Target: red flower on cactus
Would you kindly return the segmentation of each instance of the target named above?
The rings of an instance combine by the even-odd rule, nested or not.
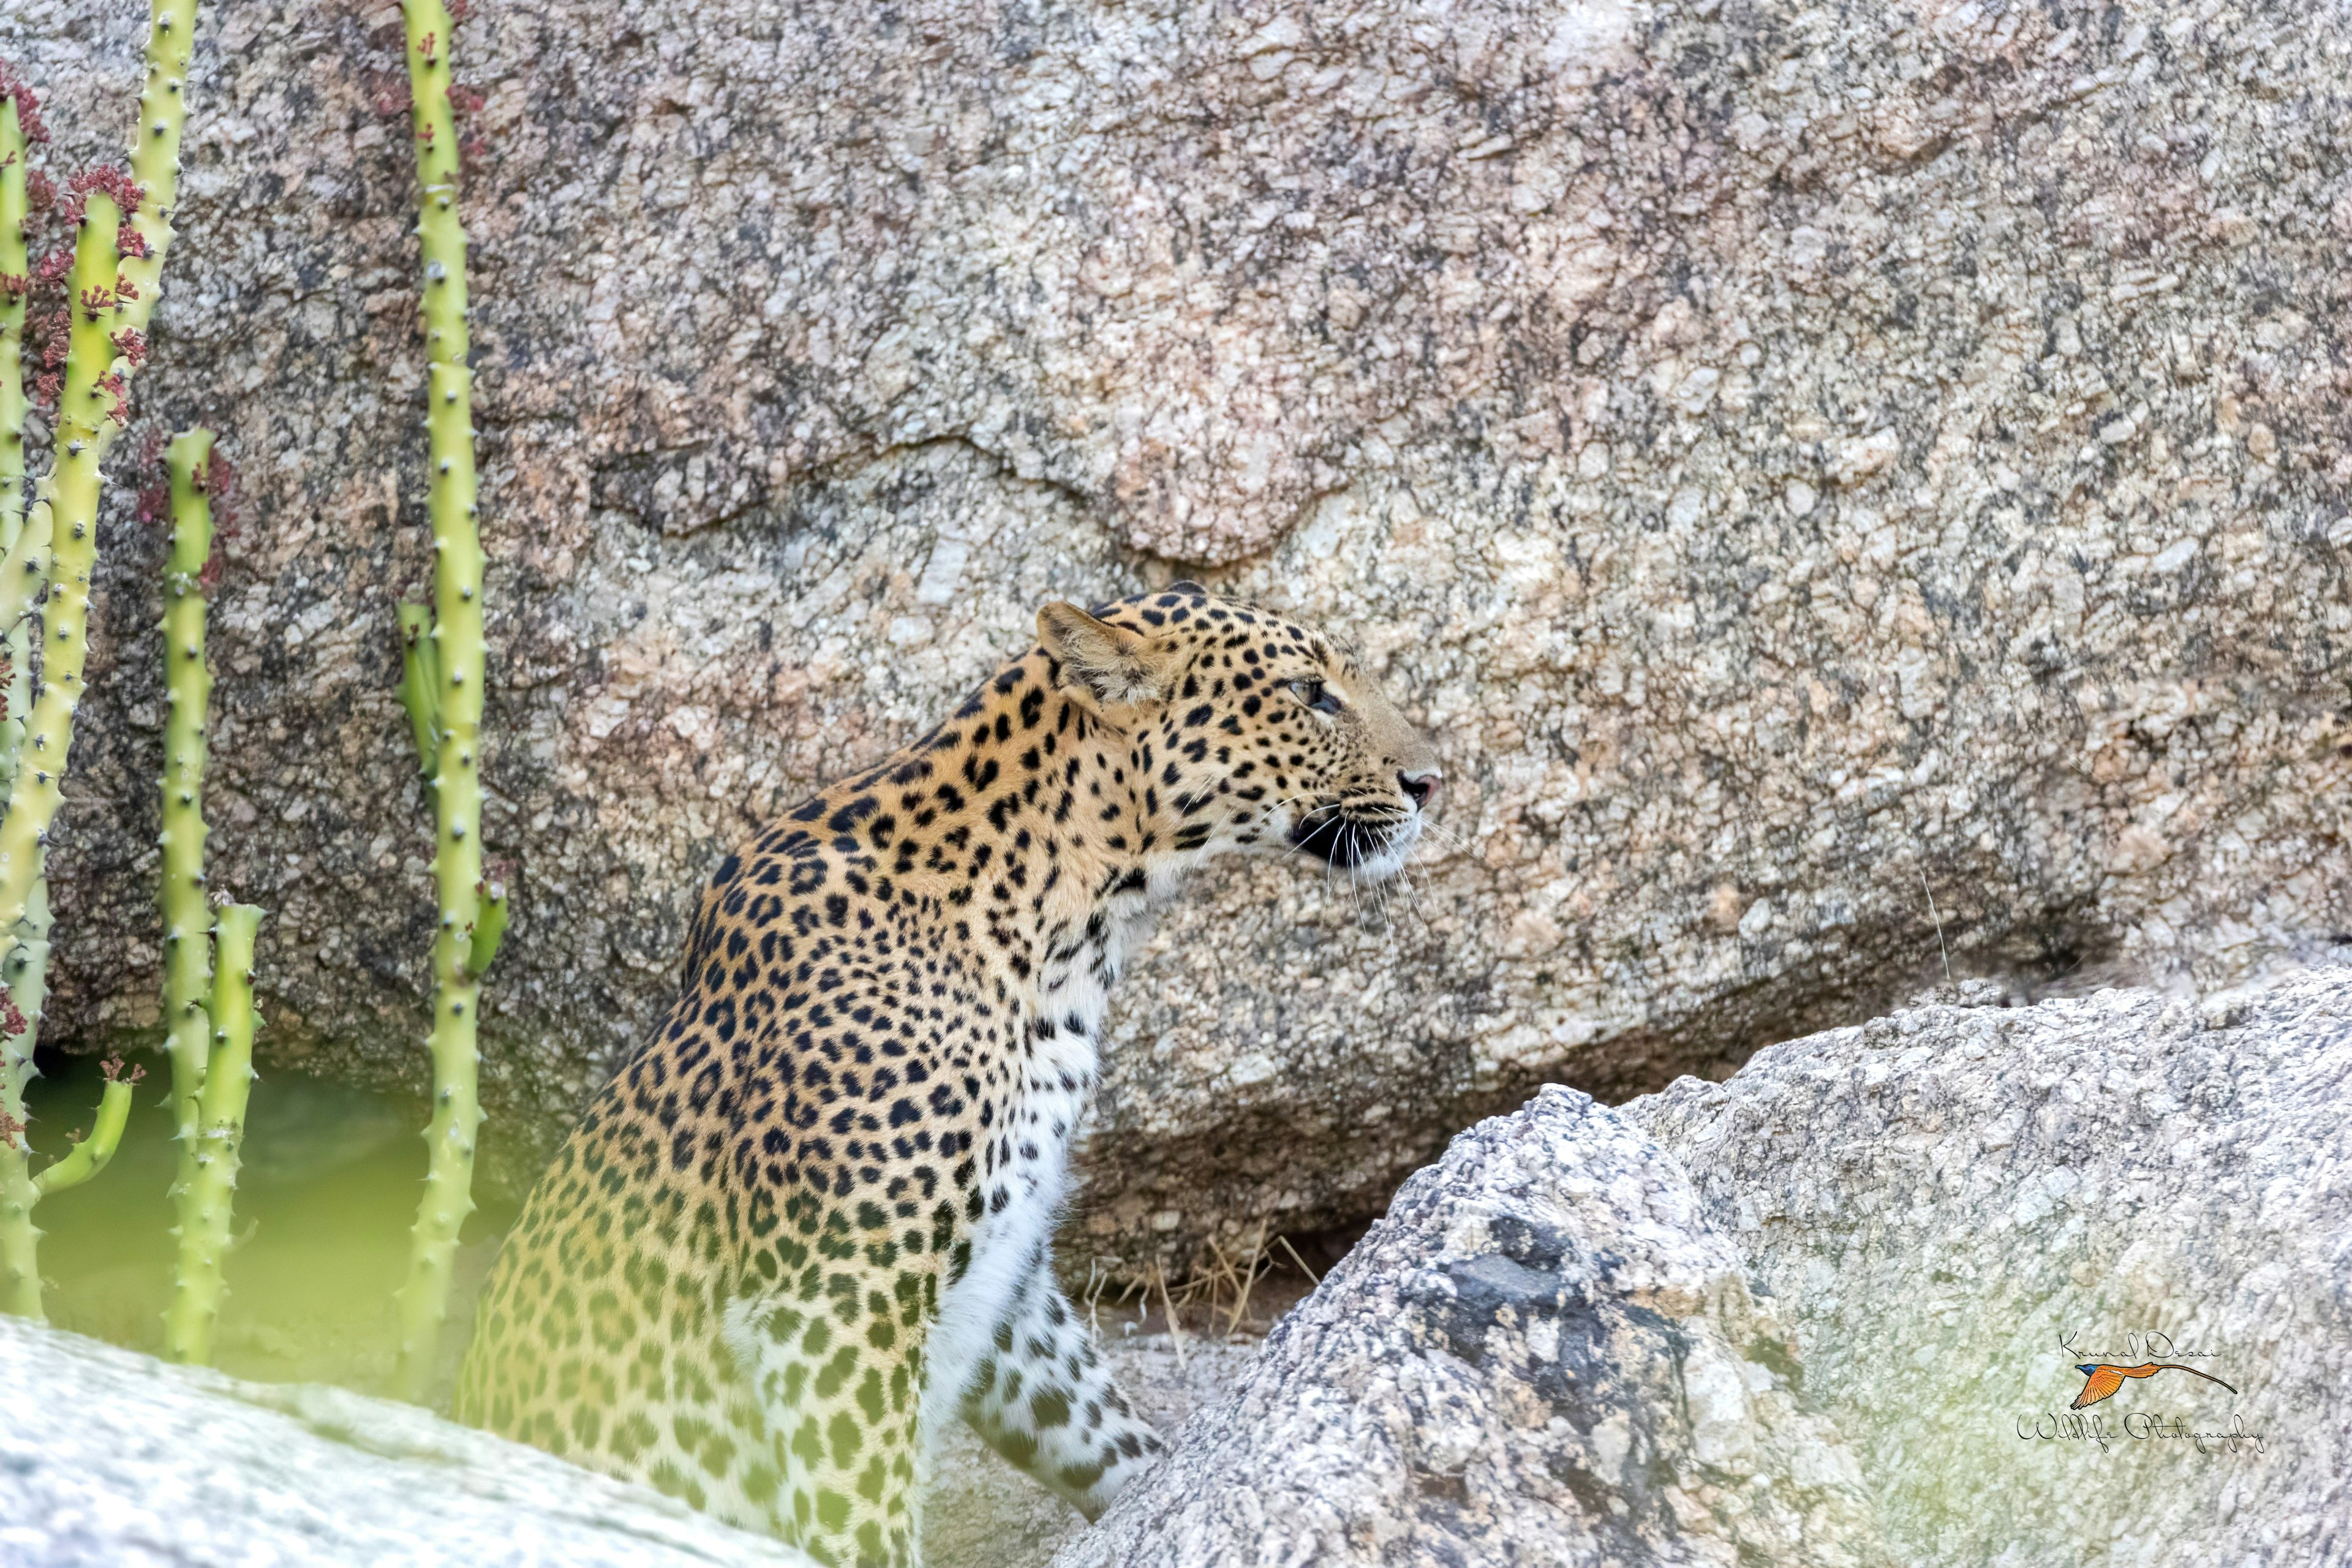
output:
[[[206,466],[192,477],[194,489],[207,497],[215,542],[223,544],[238,533],[238,481],[236,468],[217,447],[210,453]],[[143,442],[138,461],[140,467],[154,473],[154,477],[138,491],[135,517],[143,525],[170,526],[171,490],[168,474],[160,471],[168,446],[163,431],[151,430]],[[207,591],[217,583],[223,551],[216,547],[198,581]],[[0,687],[5,687],[5,676],[0,676]]]
[[[4,1110],[0,1110],[0,1142],[12,1147],[16,1145],[27,1130],[26,1124]]]
[[[62,279],[72,269],[73,257],[70,248],[57,250],[43,258],[36,266],[35,281],[37,286],[45,287],[52,285]]]
[[[25,1034],[30,1026],[12,997],[0,991],[0,1037],[14,1037]]]
[[[106,375],[100,377],[94,384],[94,391],[112,397],[113,402],[106,416],[119,426],[127,425],[129,407],[127,386],[122,373],[110,371]]]
[[[93,319],[102,312],[113,309],[121,298],[119,293],[102,287],[82,289],[79,298],[82,309]]]
[[[25,275],[0,273],[0,299],[12,299],[29,295],[32,286],[30,279]]]
[[[23,79],[5,61],[0,61],[0,100],[14,100],[17,105],[19,126],[28,143],[47,143],[51,138],[40,116],[38,99]]]
[[[199,476],[199,485],[207,496],[212,513],[216,544],[198,579],[200,589],[209,596],[220,583],[229,541],[237,536],[238,503],[236,471],[227,458],[215,447],[203,474]]]
[[[70,348],[69,332],[66,311],[60,307],[44,314],[34,325],[42,340],[44,368],[52,371],[61,371],[69,356]]]
[[[145,190],[120,166],[100,166],[82,171],[69,178],[60,213],[68,222],[78,225],[85,215],[87,198],[94,194],[106,196],[118,209],[121,216],[127,220],[138,211]]]
[[[170,489],[168,478],[161,469],[166,451],[166,438],[162,429],[150,427],[142,442],[138,460],[138,468],[154,475],[136,494],[135,518],[142,525],[163,525],[169,522]]]
[[[140,297],[139,291],[135,284],[127,279],[117,278],[114,292],[117,301],[126,301],[134,300]]]
[[[134,228],[124,228],[118,236],[118,255],[125,259],[144,258],[150,254],[149,247],[143,234]]]
[[[418,47],[421,58],[430,65],[436,58],[436,36],[429,31],[421,37]]]
[[[127,1079],[124,1075],[125,1064],[119,1054],[110,1056],[101,1065],[101,1070],[108,1082],[124,1081],[134,1085],[143,1080],[146,1075],[143,1065],[130,1066]]]
[[[238,483],[236,470],[216,446],[210,454],[206,468],[197,478],[197,487],[208,496],[216,537],[229,537],[235,533],[238,518]]]
[[[125,327],[113,333],[110,339],[118,353],[134,369],[143,365],[148,355],[148,346],[142,335],[134,328]]]

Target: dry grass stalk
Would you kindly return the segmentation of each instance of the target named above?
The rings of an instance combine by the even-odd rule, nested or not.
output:
[[[1319,1286],[1320,1275],[1305,1261],[1286,1237],[1278,1236],[1274,1239],[1289,1256],[1296,1266],[1306,1275],[1312,1284]]]
[[[1250,1249],[1246,1272],[1235,1280],[1235,1301],[1227,1320],[1225,1333],[1230,1339],[1245,1317],[1251,1293],[1255,1284],[1274,1266],[1265,1244],[1266,1221],[1263,1216],[1256,1229],[1256,1235]]]
[[[1161,1294],[1166,1313],[1171,1343],[1174,1349],[1181,1371],[1184,1368],[1186,1362],[1183,1336],[1177,1309],[1167,1282],[1164,1269],[1156,1259],[1152,1268]]]

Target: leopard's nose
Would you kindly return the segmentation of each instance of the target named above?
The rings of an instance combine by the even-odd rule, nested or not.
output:
[[[1442,781],[1442,773],[1436,768],[1425,768],[1399,773],[1398,780],[1401,786],[1418,809],[1427,812],[1438,791]]]

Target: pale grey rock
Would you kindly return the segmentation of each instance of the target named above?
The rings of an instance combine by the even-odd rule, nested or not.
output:
[[[1905,997],[1948,942],[1958,974],[2139,973],[2213,989],[2352,925],[2352,598],[2344,254],[2352,17],[2343,5],[2135,0],[2080,13],[2013,0],[1812,6],[1791,0],[694,0],[482,5],[457,36],[458,75],[488,90],[468,191],[494,649],[486,839],[516,870],[518,921],[488,998],[486,1172],[511,1188],[666,999],[696,883],[761,817],[919,732],[1029,631],[1038,600],[1104,597],[1189,570],[1345,632],[1442,745],[1451,796],[1415,885],[1376,904],[1279,864],[1219,872],[1167,923],[1121,996],[1069,1255],[1184,1269],[1202,1242],[1364,1218],[1454,1130],[1554,1079],[1627,1093]],[[155,538],[127,521],[145,430],[205,417],[244,471],[247,500],[216,617],[215,885],[266,905],[262,1061],[416,1089],[423,1080],[426,820],[394,691],[394,593],[424,578],[420,349],[396,9],[383,0],[261,0],[205,8],[171,289],[105,529],[94,671],[54,851],[60,966],[50,1037],[89,1049],[154,1031]],[[121,144],[146,8],[136,0],[20,0],[0,10],[0,47],[48,91],[60,170]]]
[[[1612,1111],[1555,1085],[1517,1111],[1463,1132],[1437,1164],[1414,1175],[1364,1240],[1276,1330],[1233,1392],[1189,1421],[1165,1457],[1055,1560],[1056,1568],[1168,1568],[1249,1563],[1447,1563],[1458,1568],[1544,1564],[1876,1563],[1885,1562],[1854,1461],[1828,1422],[1802,1408],[1771,1304],[1748,1291],[1738,1254],[1706,1221],[1683,1167]]]
[[[1791,1333],[1809,1395],[1838,1421],[1879,1501],[1888,1539],[1916,1568],[2058,1563],[2104,1568],[2165,1561],[2284,1568],[2352,1562],[2352,968],[2332,967],[2254,995],[2215,996],[2200,1006],[2125,990],[2022,1008],[1931,1006],[1769,1048],[1722,1086],[1686,1079],[1622,1109],[1693,1172],[1706,1214],[1740,1249]],[[2234,1386],[2234,1394],[2181,1372],[2161,1372],[2078,1414],[2067,1409],[2085,1382],[2077,1363],[2185,1363]]]
[[[522,1568],[812,1568],[799,1551],[720,1524],[653,1491],[590,1473],[536,1450],[441,1421],[418,1409],[320,1385],[264,1385],[178,1366],[10,1317],[0,1316],[0,1387],[8,1391],[0,1452],[6,1497],[0,1512],[0,1561],[18,1568],[471,1568],[489,1563]]]
[[[1083,1515],[1005,1462],[961,1423],[940,1434],[923,1500],[924,1568],[1045,1568],[1058,1549],[1088,1528]],[[1115,1367],[1122,1391],[1163,1434],[1173,1433],[1193,1410],[1222,1396],[1253,1362],[1260,1344],[1255,1339],[1225,1340],[1189,1334],[1181,1355],[1165,1333],[1123,1336],[1117,1313],[1103,1312],[1099,1325],[1102,1354]]]

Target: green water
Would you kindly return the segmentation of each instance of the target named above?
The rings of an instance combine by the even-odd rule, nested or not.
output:
[[[215,1364],[236,1375],[272,1381],[328,1381],[373,1391],[389,1380],[397,1345],[393,1298],[405,1273],[408,1236],[426,1167],[417,1110],[350,1087],[268,1070],[252,1089],[234,1226],[238,1240],[225,1267],[226,1295],[216,1333]],[[157,1353],[175,1247],[168,1192],[177,1154],[165,1095],[169,1064],[150,1056],[121,1149],[105,1172],[83,1185],[44,1200],[37,1211],[47,1313],[57,1326]],[[70,1131],[89,1126],[102,1083],[96,1059],[44,1054],[28,1098],[37,1168],[64,1151]],[[495,1249],[501,1215],[478,1214],[459,1258],[454,1352],[474,1288]]]

